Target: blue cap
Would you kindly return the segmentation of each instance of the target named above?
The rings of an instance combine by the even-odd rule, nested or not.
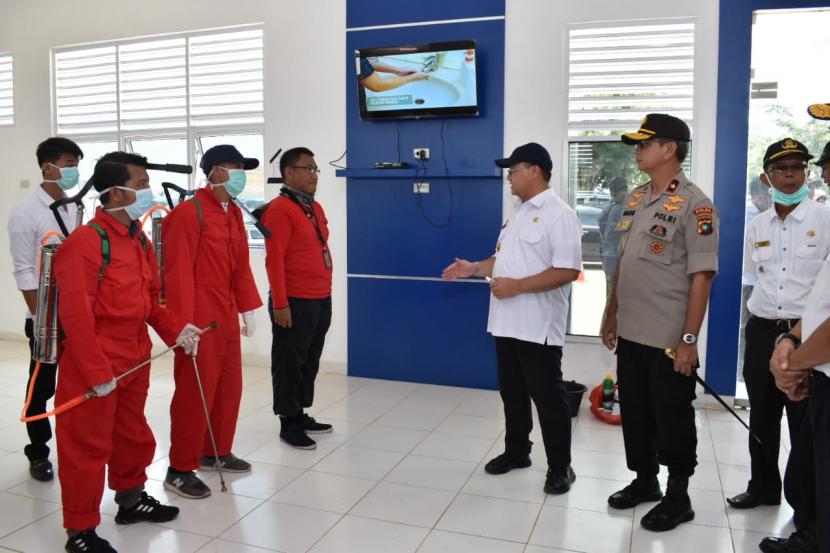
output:
[[[234,163],[242,163],[244,170],[256,169],[259,165],[259,161],[255,158],[245,158],[233,145],[223,144],[212,147],[205,152],[199,165],[207,176],[213,167],[227,162]]]

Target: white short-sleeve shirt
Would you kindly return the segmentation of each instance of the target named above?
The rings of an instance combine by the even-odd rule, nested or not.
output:
[[[496,247],[493,277],[507,277],[517,279],[532,276],[551,268],[581,270],[581,224],[574,210],[549,189],[518,205],[514,215],[503,225]],[[560,346],[564,345],[571,285],[567,284],[558,288],[543,292],[520,294],[508,299],[498,299],[491,295],[487,330],[494,336],[514,338],[535,343]]]
[[[39,186],[36,190],[13,208],[7,226],[9,236],[10,250],[13,262],[13,273],[19,290],[36,290],[38,286],[38,261],[42,240],[50,232],[61,232],[53,213],[48,207],[54,202],[53,198]],[[69,232],[75,228],[76,210],[74,203],[60,209],[61,217]],[[27,310],[27,317],[31,317]]]
[[[804,200],[783,220],[779,218],[774,207],[756,216],[748,226],[744,247],[744,261],[743,282],[754,287],[747,305],[748,310],[755,316],[768,319],[800,319],[806,305],[807,298],[830,250],[830,208],[811,200]]]

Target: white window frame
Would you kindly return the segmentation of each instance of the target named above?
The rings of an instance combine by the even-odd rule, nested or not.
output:
[[[187,159],[179,162],[195,166],[197,137],[221,134],[259,134],[265,137],[265,122],[267,115],[267,103],[263,103],[263,123],[251,123],[205,126],[193,126],[190,119],[190,101],[186,102],[186,112],[185,127],[150,130],[133,129],[127,130],[122,129],[120,113],[120,102],[116,101],[116,105],[119,112],[116,123],[116,130],[108,132],[82,133],[64,133],[65,137],[81,142],[116,141],[120,150],[127,150],[127,141],[136,139],[147,140],[186,137],[188,146],[187,151]],[[99,47],[128,45],[155,40],[198,37],[226,32],[230,33],[249,30],[262,30],[264,40],[264,24],[257,23],[185,32],[155,35],[53,48],[50,52],[51,63],[50,76],[51,104],[51,116],[52,135],[57,134],[58,129],[56,100],[57,96],[57,85],[55,75],[55,54]],[[195,188],[201,180],[202,175],[198,167],[195,167],[188,180],[190,189]],[[185,41],[186,59],[190,59],[190,41]],[[119,66],[118,55],[119,51],[116,47],[116,71]],[[186,75],[189,87],[190,72],[188,64]]]
[[[14,57],[11,51],[0,51],[0,60],[7,59],[11,65],[11,69],[9,73],[11,80],[10,96],[11,102],[11,114],[7,117],[0,117],[0,127],[10,127],[15,125],[14,78]]]

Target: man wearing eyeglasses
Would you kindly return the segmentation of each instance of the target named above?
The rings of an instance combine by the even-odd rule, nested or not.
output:
[[[601,331],[603,343],[612,351],[616,348],[619,392],[627,466],[638,475],[632,483],[608,498],[609,505],[616,509],[632,508],[643,502],[661,500],[641,520],[641,525],[649,531],[666,531],[695,518],[688,492],[689,480],[697,463],[696,453],[697,437],[692,402],[695,397],[694,371],[698,364],[697,339],[707,307],[711,283],[717,271],[718,214],[709,198],[684,175],[681,166],[688,152],[691,131],[681,119],[665,114],[648,114],[638,131],[621,136],[624,143],[635,145],[638,168],[651,177],[651,181],[629,193],[622,217],[616,226],[622,233],[620,258]],[[657,479],[660,464],[668,467],[668,486],[664,497]],[[675,350],[674,361],[665,354],[668,348]]]
[[[329,233],[328,222],[322,207],[315,199],[320,171],[310,150],[304,146],[287,150],[280,159],[280,170],[285,183],[278,198],[271,202],[262,217],[263,223],[271,232],[271,237],[265,239],[267,272],[270,287],[269,310],[272,320],[272,363],[273,411],[281,419],[280,439],[289,446],[300,449],[315,449],[317,443],[307,435],[332,432],[332,426],[315,420],[304,411],[312,406],[314,395],[314,384],[332,314],[331,295],[333,263],[328,244]]]
[[[749,439],[751,477],[746,492],[726,500],[733,508],[748,509],[763,505],[778,505],[781,499],[782,482],[778,466],[782,410],[786,409],[791,443],[796,445],[807,402],[791,402],[775,385],[774,377],[769,371],[769,361],[779,336],[793,329],[805,308],[807,298],[830,248],[830,210],[810,199],[807,183],[808,161],[813,157],[801,142],[787,138],[769,145],[764,158],[764,172],[759,178],[772,189],[773,207],[757,216],[748,226],[744,248],[744,282],[754,286],[747,307],[751,315],[746,327],[746,345],[743,372],[750,403],[750,426],[762,443]],[[802,509],[798,485],[797,454],[793,449],[784,482],[785,496],[794,509],[795,527],[812,524],[810,513]]]

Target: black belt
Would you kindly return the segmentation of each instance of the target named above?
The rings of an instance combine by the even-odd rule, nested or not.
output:
[[[813,369],[811,372],[811,390],[819,389],[824,388],[830,388],[830,378],[824,372]]]
[[[791,330],[799,321],[801,319],[769,319],[758,317],[752,314],[752,318],[759,324],[768,328],[772,328],[784,332]]]

